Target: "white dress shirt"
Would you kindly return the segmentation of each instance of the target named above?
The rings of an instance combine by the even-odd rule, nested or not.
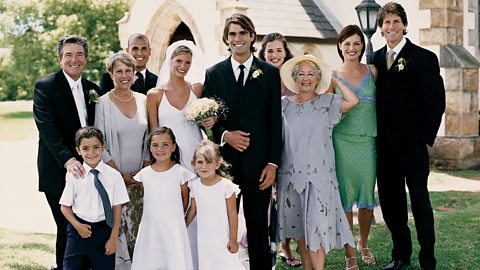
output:
[[[389,48],[388,45],[386,46],[388,47],[387,54],[386,54],[388,58],[388,50],[393,50],[394,52],[394,58],[393,56],[394,62],[400,52],[402,50],[406,43],[406,39],[404,36],[401,41],[393,48]]]
[[[94,184],[94,175],[91,171],[91,167],[84,162],[83,166],[86,172],[83,178],[76,178],[70,173],[66,173],[66,185],[61,197],[60,202],[61,205],[72,207],[72,211],[80,218],[86,221],[93,223],[99,222],[105,220],[105,214],[101,198]],[[98,176],[100,181],[103,185],[107,193],[112,206],[126,204],[129,200],[128,195],[123,178],[119,172],[105,164],[102,160],[96,167],[99,172]]]
[[[85,101],[85,98],[81,81],[81,77],[77,80],[75,81],[70,77],[63,71],[65,76],[66,77],[72,92],[75,102],[77,110],[81,125],[81,127],[83,127],[87,126],[87,113]]]
[[[250,55],[250,56],[243,64],[245,66],[244,71],[244,80],[243,85],[245,85],[246,81],[247,81],[249,72],[253,62],[253,54]],[[232,56],[231,59],[232,68],[235,77],[235,81],[237,81],[239,76],[240,76],[241,69],[238,67],[242,64],[241,63],[237,62]],[[226,132],[229,132],[227,130],[222,133],[220,144],[221,148],[225,145],[224,136]]]
[[[246,81],[247,81],[249,72],[251,68],[253,61],[253,54],[251,54],[249,58],[243,63],[241,63],[237,62],[232,56],[231,59],[232,69],[233,69],[235,77],[235,81],[237,81],[241,71],[242,70],[238,67],[242,64],[245,66],[244,71],[244,78],[243,85],[245,85]]]
[[[139,71],[143,76],[144,84],[146,81],[146,71],[147,69],[146,68],[141,71]],[[136,75],[137,71],[135,71],[134,82],[138,79],[138,76]]]

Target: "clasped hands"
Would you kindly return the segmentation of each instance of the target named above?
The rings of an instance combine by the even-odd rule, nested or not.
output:
[[[240,130],[234,131],[226,131],[223,137],[224,142],[228,144],[236,150],[240,152],[244,151],[249,147],[250,141],[250,133],[244,132]],[[272,164],[267,164],[262,171],[259,181],[261,183],[259,186],[260,190],[264,190],[266,189],[275,183],[276,173],[277,167]],[[202,122],[202,125],[207,129],[211,129],[218,120],[217,116],[209,117]]]
[[[238,151],[241,152],[245,151],[249,147],[250,139],[250,133],[245,132],[238,130],[234,131],[229,131],[225,133],[224,137],[224,141]],[[259,186],[260,190],[264,190],[266,189],[275,183],[276,175],[276,171],[277,167],[272,164],[267,164],[262,171],[259,181],[261,183]]]

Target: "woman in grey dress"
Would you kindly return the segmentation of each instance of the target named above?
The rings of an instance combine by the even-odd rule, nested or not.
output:
[[[345,244],[354,247],[354,240],[342,207],[335,170],[335,161],[332,140],[332,129],[340,120],[343,112],[350,110],[358,104],[359,100],[353,92],[340,82],[335,82],[340,86],[343,96],[332,94],[323,93],[330,85],[331,71],[324,63],[314,56],[310,55],[296,56],[282,65],[281,72],[281,78],[285,84],[295,95],[282,98],[283,137],[284,141],[282,160],[278,174],[278,232],[280,239],[293,238],[298,241],[298,250],[302,259],[303,269],[323,269],[326,254],[333,248],[343,248]]]
[[[144,94],[135,92],[130,89],[134,81],[134,67],[135,60],[128,54],[121,51],[110,56],[106,62],[107,69],[111,76],[114,83],[114,89],[101,97],[96,107],[95,125],[104,133],[106,150],[102,156],[103,161],[121,173],[128,190],[130,201],[122,209],[122,217],[119,238],[117,242],[116,263],[115,270],[131,269],[131,257],[141,217],[143,204],[142,195],[137,182],[132,178],[141,168],[147,164],[148,156],[148,150],[145,146],[145,138],[148,126],[146,108],[146,98]]]

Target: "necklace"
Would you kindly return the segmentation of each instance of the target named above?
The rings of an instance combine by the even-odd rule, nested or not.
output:
[[[116,95],[115,96],[115,91],[113,91],[111,92],[114,97],[118,100],[126,103],[127,102],[131,101],[133,97],[133,94],[131,90],[130,91],[130,96],[129,98],[125,100],[120,98]]]

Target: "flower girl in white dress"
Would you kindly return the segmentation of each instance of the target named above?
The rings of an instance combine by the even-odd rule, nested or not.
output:
[[[189,182],[191,205],[187,212],[186,221],[188,225],[196,215],[197,217],[197,226],[198,258],[199,270],[224,269],[234,270],[237,269],[244,269],[238,257],[238,245],[237,241],[238,219],[236,207],[236,197],[240,191],[237,185],[233,184],[229,177],[225,172],[228,166],[221,156],[217,145],[209,140],[203,140],[197,147],[194,153],[192,164],[196,172],[200,177]]]
[[[162,127],[155,130],[149,135],[148,143],[152,158],[152,164],[142,169],[133,179],[142,183],[144,191],[144,204],[143,213],[133,255],[132,270],[137,269],[141,270],[152,269],[175,269],[188,270],[193,269],[192,256],[184,216],[188,203],[188,192],[187,181],[195,177],[194,174],[179,164],[180,154],[172,130],[166,127]]]

